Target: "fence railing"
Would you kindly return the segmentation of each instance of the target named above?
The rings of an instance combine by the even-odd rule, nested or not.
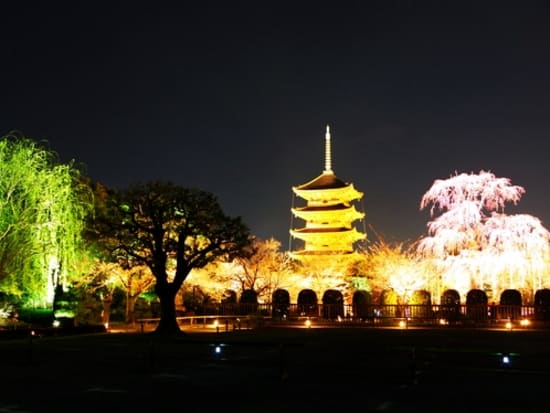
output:
[[[550,320],[550,306],[514,305],[454,304],[425,305],[421,304],[366,304],[362,305],[344,304],[271,304],[252,304],[239,303],[205,306],[190,312],[182,313],[179,318],[183,320],[185,316],[197,318],[197,316],[223,316],[234,317],[254,315],[279,319],[291,319],[299,317],[312,317],[330,320],[339,319],[369,321],[398,318],[405,318],[413,320],[435,320],[444,319],[450,322],[459,321],[472,321],[476,322],[489,321],[512,320],[524,318],[535,320]]]
[[[379,305],[368,304],[359,308],[353,305],[325,304],[306,305],[293,304],[282,307],[269,304],[233,304],[229,306],[213,306],[201,308],[201,314],[194,313],[178,316],[177,320],[180,326],[185,328],[218,331],[231,331],[254,328],[270,322],[313,320],[317,322],[337,322],[359,325],[368,324],[384,326],[404,321],[408,326],[423,325],[459,324],[481,326],[507,322],[520,324],[527,320],[534,322],[538,321],[545,326],[550,325],[550,306],[508,305],[468,305],[464,304],[454,305],[414,305],[410,304],[398,305],[387,304]],[[137,318],[139,329],[143,332],[154,328],[159,321],[159,317]]]

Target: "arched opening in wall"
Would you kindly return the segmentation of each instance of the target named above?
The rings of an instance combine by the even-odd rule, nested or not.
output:
[[[240,301],[240,313],[244,315],[256,313],[258,309],[257,292],[251,289],[246,289],[242,291]]]
[[[278,289],[273,292],[272,297],[272,317],[282,319],[287,317],[289,312],[290,304],[290,295],[288,291],[283,289]]]
[[[318,303],[316,293],[310,289],[306,289],[299,292],[297,305],[298,309],[298,314],[301,316],[318,316]]]
[[[536,320],[550,320],[550,289],[540,289],[535,292],[534,301],[534,315]]]
[[[364,321],[373,317],[373,313],[371,305],[372,303],[372,295],[368,291],[364,290],[358,290],[353,293],[352,299],[352,305],[353,317],[360,320]]]
[[[440,308],[439,317],[446,320],[450,322],[454,322],[459,320],[460,316],[460,295],[458,291],[454,289],[447,289],[442,293],[440,301]]]
[[[513,289],[506,289],[501,293],[500,298],[498,316],[501,319],[519,319],[521,315],[522,297],[520,291]]]
[[[322,298],[323,306],[323,318],[333,320],[344,316],[344,309],[343,296],[341,292],[334,289],[330,289],[325,291]]]
[[[466,314],[468,318],[472,321],[477,322],[482,322],[487,321],[488,313],[488,299],[487,295],[484,290],[477,289],[473,289],[467,292],[466,299]]]
[[[431,294],[426,290],[415,290],[412,294],[409,301],[410,315],[411,318],[432,318]]]
[[[236,313],[237,301],[237,293],[232,290],[229,289],[225,290],[221,299],[221,315],[231,315]]]

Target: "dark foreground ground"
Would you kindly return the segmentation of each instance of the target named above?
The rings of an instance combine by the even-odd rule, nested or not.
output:
[[[70,336],[0,340],[2,358],[0,374],[0,412],[147,412],[151,411],[208,412],[330,412],[334,411],[383,412],[550,412],[550,331],[505,331],[457,328],[409,329],[405,330],[374,328],[264,328],[231,332],[189,333],[184,338],[160,339],[147,334],[129,333],[113,333]],[[511,363],[507,366],[501,362],[504,354],[510,354]]]

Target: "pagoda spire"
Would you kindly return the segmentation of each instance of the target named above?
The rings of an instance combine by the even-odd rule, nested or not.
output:
[[[332,169],[331,154],[331,141],[330,130],[329,125],[326,126],[325,143],[325,168],[323,172],[323,173],[327,174],[331,174],[333,173]]]

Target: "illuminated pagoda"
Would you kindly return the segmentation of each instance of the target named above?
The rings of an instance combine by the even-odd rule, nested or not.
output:
[[[332,169],[331,150],[331,139],[329,126],[327,125],[325,139],[325,167],[321,175],[306,183],[292,188],[295,195],[306,202],[305,206],[291,208],[292,215],[306,223],[304,227],[290,229],[291,237],[300,240],[304,248],[289,251],[292,257],[299,260],[331,255],[346,255],[353,254],[355,243],[366,238],[366,234],[358,230],[353,224],[358,220],[363,219],[365,214],[357,210],[353,202],[362,199],[363,194],[355,189],[353,184],[344,182],[335,175]]]

